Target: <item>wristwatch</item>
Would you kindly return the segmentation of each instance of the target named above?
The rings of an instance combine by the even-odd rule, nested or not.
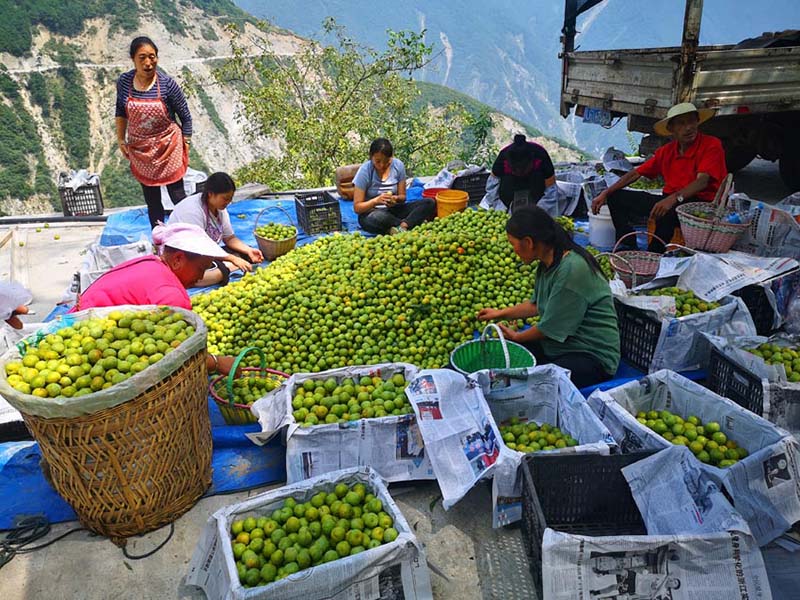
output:
[[[682,194],[678,194],[676,198],[678,204],[682,204],[685,200],[684,196]]]

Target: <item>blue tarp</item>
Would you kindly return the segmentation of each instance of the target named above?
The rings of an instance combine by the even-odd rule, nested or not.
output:
[[[212,428],[213,448],[212,463],[213,471],[212,484],[206,495],[230,492],[285,481],[285,448],[278,436],[263,447],[255,446],[243,433],[261,431],[260,425],[227,426],[215,404],[209,397],[209,406]],[[29,441],[0,443],[0,530],[12,528],[21,516],[43,515],[52,523],[75,520],[76,516],[71,508],[56,492],[44,478],[39,464],[41,456],[37,443]]]

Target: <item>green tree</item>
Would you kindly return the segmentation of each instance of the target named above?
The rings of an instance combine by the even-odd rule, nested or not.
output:
[[[332,184],[336,166],[364,161],[369,141],[380,136],[388,137],[395,147],[397,156],[407,164],[410,172],[437,170],[457,155],[456,148],[465,124],[464,109],[455,104],[439,109],[415,108],[414,101],[420,93],[410,76],[430,61],[432,47],[423,42],[424,33],[388,31],[386,50],[379,51],[360,44],[347,36],[345,29],[330,18],[323,22],[324,41],[308,42],[293,56],[280,55],[266,42],[262,42],[259,56],[252,58],[239,41],[240,34],[234,28],[233,57],[215,71],[219,82],[234,85],[242,94],[244,115],[253,133],[276,139],[282,148],[279,153],[250,164],[237,173],[238,178],[267,183],[275,189],[327,185]],[[265,32],[269,30],[269,23],[261,22],[258,26]]]

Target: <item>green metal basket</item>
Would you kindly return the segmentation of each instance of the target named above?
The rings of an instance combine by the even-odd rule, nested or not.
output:
[[[465,375],[486,369],[502,369],[534,367],[537,361],[531,352],[521,345],[514,342],[506,341],[500,329],[494,323],[486,326],[479,340],[472,340],[461,344],[453,350],[450,356],[450,364],[453,369]],[[488,333],[493,329],[497,333],[498,339],[488,338]]]

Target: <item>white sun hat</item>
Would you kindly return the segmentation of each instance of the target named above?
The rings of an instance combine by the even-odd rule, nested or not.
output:
[[[672,106],[668,111],[667,116],[654,124],[653,128],[655,133],[663,137],[668,137],[672,135],[667,126],[670,120],[675,117],[685,114],[696,112],[699,116],[699,122],[702,123],[713,117],[715,113],[714,109],[706,109],[708,108],[697,109],[694,104],[687,102]]]
[[[221,247],[208,236],[204,229],[194,224],[186,223],[176,223],[164,225],[157,225],[152,232],[152,239],[160,251],[164,246],[212,258],[224,258],[228,255]]]

